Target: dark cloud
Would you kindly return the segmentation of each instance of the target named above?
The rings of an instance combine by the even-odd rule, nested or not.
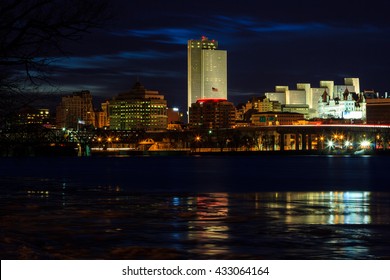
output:
[[[320,80],[333,80],[337,83],[342,83],[344,77],[360,77],[362,89],[373,88],[379,91],[389,91],[387,67],[390,63],[390,24],[387,14],[389,4],[385,1],[289,1],[254,1],[256,0],[194,2],[178,1],[123,1],[117,0],[112,2],[115,20],[107,25],[106,29],[97,31],[84,38],[81,42],[68,46],[71,54],[68,58],[58,58],[53,65],[56,71],[53,75],[65,91],[88,89],[94,94],[112,96],[130,88],[138,77],[146,88],[159,90],[166,95],[169,105],[185,107],[187,95],[187,39],[198,39],[203,35],[219,41],[220,48],[228,51],[228,82],[229,98],[236,102],[251,95],[260,95],[280,84],[292,86],[299,82],[309,82],[317,86]]]

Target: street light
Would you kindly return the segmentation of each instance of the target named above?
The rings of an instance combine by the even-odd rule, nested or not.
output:
[[[107,148],[112,148],[110,147],[111,145],[112,139],[113,138],[109,137],[107,139]]]
[[[332,140],[328,140],[327,147],[328,145],[328,149],[329,147],[330,149],[334,147],[334,142]]]
[[[100,137],[97,138],[98,144],[98,148],[102,148],[101,145],[102,138]]]
[[[324,148],[324,136],[320,136],[321,148],[322,151]]]
[[[369,149],[370,147],[370,143],[371,145],[370,141],[369,141],[365,139],[360,142],[360,146],[364,149]]]
[[[195,138],[195,140],[197,144],[196,145],[198,146],[198,150],[200,153],[200,145],[199,144],[201,140],[201,138],[198,134]]]

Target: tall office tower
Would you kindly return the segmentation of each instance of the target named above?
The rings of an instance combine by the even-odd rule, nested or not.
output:
[[[202,99],[227,99],[227,51],[223,50],[217,50],[218,46],[218,42],[214,40],[210,40],[206,37],[202,36],[201,40],[188,40],[188,106],[187,111],[191,106],[191,104],[196,103],[197,100]]]

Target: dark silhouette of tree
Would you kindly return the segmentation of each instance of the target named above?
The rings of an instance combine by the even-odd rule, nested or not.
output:
[[[76,41],[81,39],[83,35],[96,28],[100,28],[110,18],[109,11],[109,0],[1,0],[0,7],[0,101],[0,118],[4,118],[4,114],[10,111],[10,104],[16,96],[26,101],[23,95],[25,87],[30,90],[50,81],[47,74],[49,70],[50,63],[55,57],[69,55],[64,47],[67,41]]]

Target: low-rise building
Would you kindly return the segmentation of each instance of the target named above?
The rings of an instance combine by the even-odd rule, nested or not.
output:
[[[231,128],[234,126],[236,117],[236,110],[234,104],[224,99],[201,99],[191,105],[189,113],[189,126],[192,128],[203,128],[210,129],[227,128]]]
[[[23,107],[17,111],[16,116],[16,120],[15,118],[14,124],[23,125],[38,124],[45,125],[49,125],[50,123],[50,114],[49,109],[45,108],[36,109],[36,108],[29,106],[25,106]]]
[[[305,119],[308,119],[309,117],[309,105],[305,104],[290,104],[288,105],[282,105],[282,112],[297,113],[299,113],[303,115]]]
[[[296,123],[297,121],[302,120],[304,119],[304,115],[299,113],[281,112],[264,112],[260,113],[260,112],[252,115],[251,121],[252,125],[259,126],[285,125],[292,125]]]
[[[390,124],[390,98],[370,98],[366,99],[366,106],[367,124]]]

